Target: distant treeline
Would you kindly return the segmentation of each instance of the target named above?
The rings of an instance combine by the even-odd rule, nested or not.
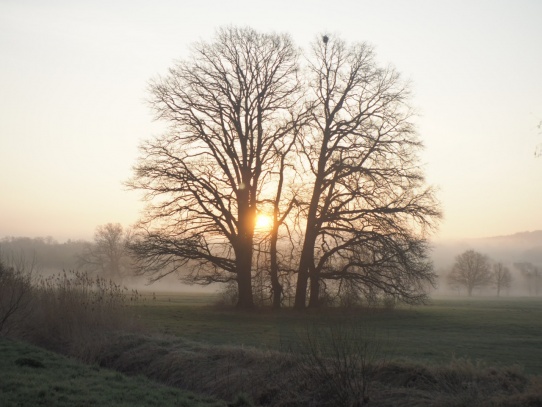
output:
[[[32,238],[26,237],[6,237],[0,240],[0,255],[6,257],[12,257],[15,259],[23,258],[27,260],[33,259],[38,266],[38,270],[47,271],[70,270],[77,268],[78,257],[82,253],[84,248],[89,242],[82,240],[69,240],[64,243],[60,243],[53,238],[49,236]]]

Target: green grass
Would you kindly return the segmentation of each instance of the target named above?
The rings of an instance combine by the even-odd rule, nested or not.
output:
[[[0,338],[0,406],[6,407],[25,406],[53,406],[57,407],[86,406],[185,406],[217,407],[227,405],[210,397],[200,397],[188,392],[160,385],[140,376],[131,377],[112,371],[82,364],[73,360],[28,344]]]
[[[148,298],[134,306],[134,310],[142,322],[152,330],[184,337],[191,340],[212,344],[226,344],[252,346],[268,349],[282,349],[297,338],[306,328],[339,320],[345,323],[367,326],[380,337],[386,337],[387,353],[393,357],[433,363],[447,363],[454,358],[464,358],[492,365],[503,366],[516,364],[522,366],[527,373],[542,374],[542,300],[525,298],[481,299],[434,299],[428,306],[400,307],[394,310],[373,310],[369,309],[345,312],[338,310],[326,310],[319,312],[298,313],[288,309],[275,313],[266,310],[247,313],[211,306],[216,296],[201,294],[184,295],[165,293],[156,295],[156,300]]]

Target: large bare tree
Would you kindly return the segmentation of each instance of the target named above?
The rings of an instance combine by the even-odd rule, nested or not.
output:
[[[168,132],[143,144],[130,186],[145,191],[149,205],[138,227],[138,238],[132,248],[139,261],[139,268],[157,279],[169,273],[182,272],[185,280],[201,283],[237,281],[238,307],[253,307],[252,280],[261,258],[265,261],[274,305],[279,306],[283,290],[281,279],[287,273],[296,274],[295,306],[305,308],[308,291],[311,306],[318,306],[320,286],[324,280],[352,280],[354,286],[372,295],[383,293],[412,303],[424,300],[422,284],[433,282],[434,276],[427,254],[426,234],[440,214],[432,189],[425,186],[417,155],[422,146],[413,128],[408,89],[394,69],[378,67],[370,46],[363,44],[349,46],[339,39],[325,37],[315,44],[306,71],[298,68],[298,52],[287,35],[263,34],[251,30],[229,27],[218,31],[215,41],[196,44],[189,59],[182,61],[151,85],[151,103],[158,118],[170,124]],[[255,217],[263,209],[271,216],[272,226],[267,233],[255,233]]]
[[[291,143],[285,141],[295,133],[301,88],[298,79],[298,52],[287,35],[263,34],[248,28],[229,27],[219,30],[213,42],[202,42],[195,45],[189,58],[180,62],[165,75],[151,84],[151,104],[158,118],[169,123],[169,131],[162,136],[146,142],[141,146],[141,156],[135,167],[135,175],[128,185],[145,191],[148,204],[146,215],[139,224],[139,238],[133,246],[141,269],[151,273],[155,279],[184,269],[186,279],[201,283],[236,281],[238,288],[238,306],[246,309],[254,306],[251,286],[255,222],[259,203],[276,198],[264,188],[280,156]]]
[[[431,265],[427,258],[427,244],[424,233],[433,226],[440,212],[432,190],[425,186],[417,155],[422,146],[412,123],[412,111],[409,106],[409,90],[392,67],[380,67],[375,60],[373,49],[365,43],[350,45],[338,38],[325,36],[313,45],[312,54],[309,58],[310,96],[313,105],[311,126],[306,128],[301,139],[301,148],[308,171],[305,178],[311,186],[307,198],[305,211],[306,217],[303,246],[299,264],[295,306],[299,309],[305,307],[308,288],[310,292],[309,306],[318,306],[321,279],[353,279],[364,289],[383,292],[409,302],[418,302],[424,299],[420,285],[424,282],[432,283],[434,278]]]
[[[448,280],[451,285],[465,287],[467,290],[468,296],[472,296],[472,293],[475,288],[481,288],[490,284],[492,280],[490,261],[488,257],[480,253],[473,250],[468,250],[456,257],[456,260],[451,272],[448,276]]]

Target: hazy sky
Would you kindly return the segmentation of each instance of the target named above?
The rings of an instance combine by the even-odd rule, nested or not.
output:
[[[115,221],[127,226],[135,222],[142,207],[138,192],[126,191],[122,184],[131,174],[139,142],[161,131],[145,103],[148,80],[170,68],[173,61],[187,55],[191,42],[212,37],[216,27],[229,24],[246,25],[262,31],[288,32],[300,46],[307,46],[320,32],[338,33],[347,41],[366,41],[375,46],[379,61],[393,64],[412,84],[419,131],[427,147],[422,156],[429,182],[440,188],[439,196],[446,214],[437,238],[479,237],[542,229],[542,158],[534,158],[535,147],[542,142],[542,131],[536,127],[542,119],[542,0],[436,1],[307,1],[196,1],[0,0],[0,236],[52,236],[59,240],[91,238],[97,225]]]

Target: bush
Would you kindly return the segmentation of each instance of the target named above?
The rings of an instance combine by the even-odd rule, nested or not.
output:
[[[390,295],[389,295],[382,297],[382,304],[384,309],[391,310],[396,308],[397,302],[396,298]]]
[[[299,348],[294,350],[300,358],[298,373],[301,381],[311,383],[318,393],[316,398],[328,405],[361,406],[369,402],[371,386],[380,367],[385,361],[381,338],[378,338],[373,329],[367,326],[363,327],[338,323],[333,323],[307,329],[299,339]]]
[[[224,284],[217,292],[218,298],[215,304],[218,307],[233,307],[237,304],[238,296],[237,285],[235,281],[231,281]]]
[[[25,261],[17,262],[12,262],[14,265],[8,266],[1,257],[0,260],[0,334],[6,334],[19,328],[31,309],[31,272],[33,267],[27,270]]]

